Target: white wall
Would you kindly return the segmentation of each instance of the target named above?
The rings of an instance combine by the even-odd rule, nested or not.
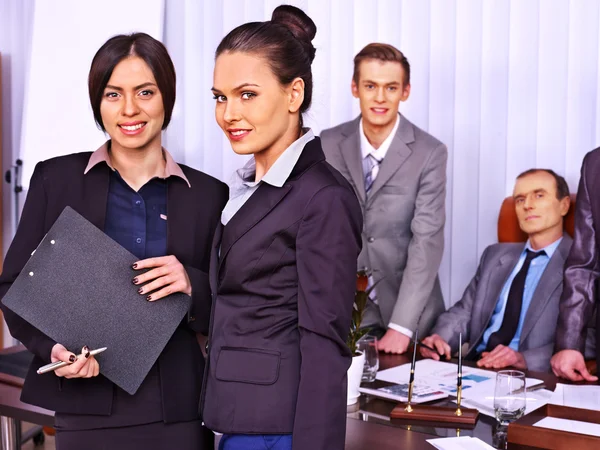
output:
[[[82,2],[78,0],[62,0],[58,2],[36,1],[34,9],[28,72],[25,83],[25,93],[20,151],[20,156],[23,161],[23,187],[27,189],[36,163],[51,157],[98,148],[105,141],[105,137],[91,118],[93,114],[88,98],[87,78],[91,61],[98,48],[112,36],[137,31],[143,32],[162,40],[164,19],[164,0],[104,0],[100,2]]]
[[[353,57],[367,42],[387,41],[404,51],[412,65],[412,94],[401,110],[408,118],[446,143],[449,147],[446,246],[440,274],[447,305],[457,301],[474,272],[482,250],[496,240],[496,217],[502,199],[510,193],[516,174],[531,167],[549,167],[566,176],[572,191],[576,191],[582,156],[600,144],[600,71],[600,2],[593,0],[353,0],[305,0],[288,2],[304,9],[319,26],[315,43],[317,54],[313,67],[315,87],[312,107],[306,121],[317,131],[354,118],[359,106],[349,93]],[[214,121],[214,105],[210,91],[214,51],[220,39],[234,27],[249,20],[266,20],[280,1],[267,0],[182,0],[165,2],[164,40],[175,62],[178,75],[178,98],[171,125],[166,133],[166,145],[178,160],[226,180],[241,161],[231,150]],[[0,0],[0,48],[5,66],[7,59],[20,62],[2,71],[10,77],[3,82],[5,125],[5,164],[17,154],[6,154],[19,147],[21,103],[26,59],[22,58],[31,36],[30,23],[33,0]],[[83,58],[80,65],[88,67],[90,62]]]
[[[2,168],[0,175],[0,181],[3,185],[2,207],[4,252],[6,251],[14,233],[14,225],[15,216],[12,191],[10,186],[4,182],[4,172],[13,165],[17,157],[20,146],[25,79],[28,68],[29,44],[32,30],[33,4],[31,0],[18,1],[6,0],[0,0],[0,48],[2,71],[2,103],[1,107],[2,119]],[[4,323],[4,345],[9,345],[11,340]]]

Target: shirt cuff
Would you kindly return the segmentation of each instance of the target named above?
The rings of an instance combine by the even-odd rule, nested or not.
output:
[[[393,323],[389,323],[388,328],[390,328],[401,333],[410,338],[414,337],[413,336],[413,332],[412,331],[408,329]]]

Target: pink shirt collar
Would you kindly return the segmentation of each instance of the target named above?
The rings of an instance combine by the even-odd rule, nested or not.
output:
[[[115,170],[111,163],[110,156],[108,149],[108,140],[91,155],[87,166],[84,172],[86,174],[95,166],[103,161],[113,170]],[[166,163],[164,175],[162,178],[166,179],[173,175],[184,180],[191,189],[191,185],[181,168],[174,160],[168,151],[163,148],[163,153]]]

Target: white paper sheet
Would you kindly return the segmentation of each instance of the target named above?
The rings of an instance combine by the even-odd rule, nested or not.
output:
[[[494,448],[477,438],[468,436],[463,437],[439,438],[427,440],[426,441],[439,450],[494,450]]]
[[[600,424],[564,419],[552,417],[546,417],[534,424],[534,426],[556,430],[583,434],[600,437]]]
[[[470,392],[469,398],[463,398],[462,403],[464,407],[477,409],[480,413],[491,417],[495,417],[493,402],[494,401],[493,388],[492,386],[491,394],[488,392],[478,396],[476,391]],[[553,392],[545,389],[541,389],[526,393],[526,406],[525,415],[547,404],[553,395]]]
[[[571,385],[557,384],[553,395],[549,403],[564,406],[600,411],[600,386],[586,385]]]

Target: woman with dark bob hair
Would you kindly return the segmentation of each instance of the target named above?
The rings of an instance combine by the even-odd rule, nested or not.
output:
[[[67,155],[38,163],[33,174],[19,227],[7,255],[0,281],[0,296],[4,295],[25,264],[29,256],[66,206],[70,206],[140,259],[132,268],[141,271],[132,281],[141,296],[149,301],[157,301],[174,291],[190,295],[191,304],[188,316],[179,326],[135,395],[130,395],[99,374],[99,361],[89,354],[89,349],[66,349],[4,307],[5,318],[12,334],[35,355],[22,392],[23,401],[55,411],[56,442],[58,450],[213,449],[214,434],[202,426],[198,410],[204,361],[195,333],[208,334],[211,300],[208,281],[209,249],[222,210],[227,200],[227,186],[206,174],[177,163],[162,146],[162,131],[168,126],[175,101],[176,83],[174,66],[164,45],[143,32],[112,37],[97,52],[92,62],[88,80],[91,105],[97,123],[110,139],[96,151]],[[52,374],[41,376],[35,374],[36,367],[59,360],[71,363]]]
[[[228,138],[235,153],[251,156],[247,164],[235,173],[230,188],[230,198],[222,214],[211,261],[211,281],[215,298],[213,305],[205,386],[203,390],[203,417],[207,427],[224,434],[220,443],[220,450],[264,449],[283,450],[342,450],[345,442],[347,370],[352,358],[346,343],[353,305],[357,260],[361,245],[362,213],[353,190],[341,174],[327,163],[319,140],[310,129],[302,128],[302,115],[311,104],[312,86],[311,64],[316,51],[311,42],[317,27],[303,11],[291,6],[278,6],[269,21],[244,24],[230,32],[221,42],[216,51],[213,92],[216,103],[216,120]]]

